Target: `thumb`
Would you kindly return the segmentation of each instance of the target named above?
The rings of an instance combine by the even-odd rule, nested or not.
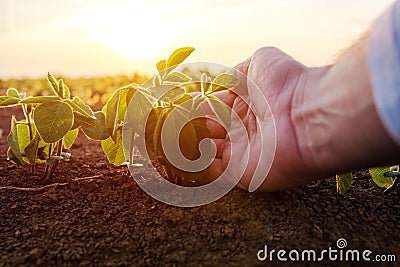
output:
[[[232,91],[236,94],[241,96],[246,95],[248,94],[247,83],[247,78],[249,67],[251,62],[251,58],[248,59],[240,63],[228,71],[228,73],[234,75],[238,80],[239,78],[239,85],[232,89],[230,90]]]
[[[275,47],[264,47],[257,50],[250,59],[250,61],[247,67],[246,71],[247,78],[252,80],[255,84],[265,91],[267,97],[276,93],[274,89],[280,91],[288,81],[297,76],[305,69],[305,66],[281,50]]]

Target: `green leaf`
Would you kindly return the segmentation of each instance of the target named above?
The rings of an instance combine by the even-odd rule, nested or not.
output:
[[[61,98],[65,98],[64,95],[64,83],[62,79],[59,79],[58,82],[58,87],[59,89],[58,94]]]
[[[180,135],[179,145],[182,152],[188,159],[195,160],[200,157],[199,144],[203,139],[211,137],[211,134],[206,124],[207,119],[203,117],[192,120],[189,122],[194,126],[195,132],[195,136],[185,133],[185,127],[182,131]],[[173,166],[172,167],[172,173],[174,177],[178,176],[185,177],[185,179],[190,179],[202,183],[206,183],[211,182],[208,177],[207,173],[207,169],[199,172],[189,172],[183,171]],[[211,146],[210,141],[206,142]],[[188,144],[189,141],[192,144]],[[187,127],[188,124],[184,126]],[[190,132],[193,131],[189,129]]]
[[[108,133],[115,142],[116,140],[116,132],[118,125],[118,105],[116,104],[114,105],[107,106],[105,120],[106,124],[106,128]]]
[[[38,131],[42,139],[47,143],[53,143],[58,141],[66,135],[73,125],[74,119],[74,115],[72,110],[70,106],[64,102],[58,101],[51,101],[40,104],[35,110],[34,113],[34,121]]]
[[[69,99],[70,97],[70,91],[69,89],[65,84],[61,78],[58,82],[59,91],[59,95],[61,95],[61,97],[65,99]]]
[[[80,107],[85,113],[89,115],[89,117],[92,117],[94,113],[90,106],[85,103],[84,102],[79,96],[75,96],[72,101]]]
[[[66,99],[65,102],[66,103],[72,108],[76,111],[83,115],[84,116],[95,119],[93,112],[88,112],[78,104],[76,102],[69,100],[71,99]]]
[[[135,88],[131,86],[128,86],[121,89],[121,94],[119,99],[118,108],[118,119],[122,121],[124,120],[126,111],[127,108],[130,103],[131,100],[136,91],[136,89]]]
[[[121,89],[114,92],[114,93],[108,101],[106,105],[105,115],[106,127],[111,137],[115,137],[115,130],[117,125],[118,117],[118,108],[120,100],[121,93]]]
[[[39,134],[36,131],[34,137],[26,147],[24,153],[25,151],[25,154],[31,164],[35,164],[38,157],[38,150],[39,146],[40,138]]]
[[[141,132],[140,131],[140,135],[136,134],[135,137],[135,141],[134,141],[136,145],[139,149],[139,151],[142,155],[146,155],[146,151],[149,158],[152,159],[161,155],[156,153],[157,149],[161,151],[157,145],[161,143],[160,141],[160,137],[159,133],[163,122],[163,108],[159,107],[155,107],[149,112],[147,120],[145,123],[145,130]],[[145,141],[145,146],[140,142]]]
[[[166,69],[167,64],[166,60],[163,60],[159,61],[156,65],[158,71],[161,72]]]
[[[76,137],[77,138],[79,130],[77,127],[76,129],[72,130],[71,130],[65,135],[63,140],[64,142],[64,146],[66,149],[70,149],[75,141]]]
[[[336,182],[337,192],[342,195],[344,195],[349,189],[351,185],[352,181],[352,173],[350,172],[346,173],[344,173],[337,175],[336,176]]]
[[[69,87],[64,83],[63,89],[64,93],[64,97],[65,99],[69,99],[71,97],[71,93]]]
[[[12,97],[8,96],[0,96],[0,107],[4,107],[17,105],[19,102],[20,101],[19,98]]]
[[[146,146],[144,138],[136,134],[135,133],[134,139],[133,141],[135,146],[138,150],[139,152],[142,156],[146,156],[147,150],[146,151]],[[124,139],[124,146],[125,148],[130,146],[131,144],[129,139],[129,141],[125,141]],[[150,157],[145,157],[148,158]]]
[[[194,103],[193,98],[192,96],[186,93],[184,94],[172,102],[175,106],[176,109],[182,111],[180,112],[190,113],[192,112]]]
[[[219,122],[227,128],[229,128],[231,124],[231,119],[230,110],[226,104],[216,97],[211,95],[210,95],[208,96],[207,97],[207,101],[214,114],[216,115],[219,120]]]
[[[185,94],[185,89],[179,86],[177,86],[172,88],[163,94],[159,99],[159,101],[162,101],[170,103],[177,99],[178,98]]]
[[[19,122],[17,122],[18,137],[18,141],[19,147],[21,152],[25,151],[25,149],[29,144],[31,140],[30,141],[29,127],[24,120]]]
[[[155,99],[158,100],[162,97],[161,96],[168,92],[168,91],[173,89],[177,85],[169,84],[164,84],[166,85],[154,86],[149,88],[148,90]]]
[[[50,101],[61,100],[61,98],[57,96],[34,96],[36,97],[31,97],[25,98],[25,99],[20,101],[21,104],[39,104],[44,103]]]
[[[134,83],[129,85],[131,86],[129,87],[131,87],[136,90],[141,92],[142,93],[146,95],[151,95],[151,94],[148,90],[148,89],[144,87]]]
[[[198,147],[200,140],[197,139],[197,134],[195,126],[194,121],[191,120],[189,113],[182,112],[175,108],[170,112],[165,112],[161,119],[161,115],[158,120],[162,122],[162,132],[167,138],[171,138],[171,143],[174,143],[177,137],[179,138],[179,150],[169,150],[169,156],[175,157],[179,156],[180,152],[188,159],[193,160],[197,159],[200,155]],[[160,140],[161,131],[161,127],[156,126],[154,132],[156,136],[153,136],[153,144],[157,139]],[[160,145],[154,144],[154,148],[158,150],[155,151],[161,151],[165,147]]]
[[[105,115],[101,112],[99,111],[94,113],[94,115],[96,119],[94,120],[90,118],[87,118],[78,114],[76,114],[75,118],[77,122],[81,127],[84,134],[88,137],[93,140],[104,140],[110,137],[110,135],[108,131],[107,130],[105,120]]]
[[[153,83],[153,78],[146,80],[145,82],[141,84],[141,87],[144,88],[149,88],[153,86],[154,86]]]
[[[122,164],[126,161],[124,151],[122,140],[122,131],[123,130],[119,129],[116,132],[116,141],[115,143],[111,137],[101,141],[101,145],[110,163],[114,164],[114,165],[118,166]]]
[[[9,88],[7,91],[7,96],[17,98],[19,99],[19,94],[17,89],[13,88]]]
[[[182,153],[185,157],[191,160],[193,160],[197,159],[198,155],[198,149],[197,145],[198,145],[195,139],[196,135],[196,131],[194,125],[190,120],[190,118],[183,113],[178,111],[179,110],[174,110],[177,112],[173,112],[169,114],[172,115],[176,125],[178,125],[178,123],[187,122],[182,129],[180,133],[175,136],[179,136],[179,146]]]
[[[391,171],[389,167],[377,167],[375,168],[371,168],[370,167],[369,172],[373,180],[378,186],[383,188],[387,188],[393,185],[393,179],[390,177],[386,177],[385,178],[384,173]]]
[[[142,137],[144,137],[144,132],[145,128],[146,120],[149,114],[153,107],[151,103],[147,97],[143,94],[141,92],[137,91],[133,96],[130,104],[127,109],[124,122],[124,127],[127,129],[133,129],[133,131]]]
[[[191,81],[191,78],[183,73],[179,72],[172,72],[164,79],[169,82],[183,83]]]
[[[216,77],[215,78],[212,83],[211,90],[213,92],[215,92],[228,89],[237,86],[239,83],[239,81],[234,75],[226,73],[221,73],[223,74],[220,74]]]
[[[153,134],[152,149],[153,150],[155,154],[154,156],[159,156],[161,152],[162,151],[163,151],[161,140],[161,131],[163,128],[165,124],[164,123],[165,119],[167,116],[172,110],[164,109],[160,107],[156,107],[158,108],[153,109],[151,113],[153,113],[152,117],[156,118],[156,122],[154,125],[154,131],[149,131],[147,127],[146,130],[146,134],[149,132]],[[178,132],[174,132],[172,135],[168,134],[168,136],[174,136],[174,137],[178,136]],[[176,130],[176,127],[171,127]],[[150,125],[152,125],[151,122]]]
[[[134,140],[135,133],[131,130],[133,129],[125,129],[126,128],[122,127],[122,143],[124,154],[124,159],[132,163],[134,160],[135,153]]]
[[[173,101],[174,104],[178,105],[182,104],[186,102],[189,102],[184,105],[186,105],[191,101],[189,106],[193,105],[193,97],[190,95],[186,93],[184,94],[178,98]]]
[[[167,68],[171,68],[176,66],[183,62],[194,50],[194,48],[190,47],[183,47],[174,51],[169,57],[167,61]]]
[[[159,75],[155,75],[154,77],[153,75],[153,86],[156,87],[160,86],[162,83],[162,81]]]
[[[47,74],[47,79],[53,92],[56,96],[58,96],[63,97],[59,95],[59,88],[58,83],[55,77],[50,73]]]
[[[24,165],[24,161],[23,161],[18,141],[18,130],[16,122],[17,122],[15,117],[13,116],[12,115],[11,122],[11,127],[10,132],[7,138],[7,139],[9,146],[9,156],[10,160],[13,160],[16,164],[20,165]]]
[[[20,94],[17,89],[13,88],[9,88],[7,91],[7,96],[17,98],[20,100],[24,99],[26,95],[26,93],[22,93]]]
[[[17,162],[19,162],[17,158],[14,154],[10,148],[8,148],[7,153],[7,160],[10,161],[15,164],[22,165],[24,165]]]

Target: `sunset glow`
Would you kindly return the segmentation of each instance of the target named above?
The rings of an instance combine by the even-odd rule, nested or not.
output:
[[[218,1],[204,0],[187,1],[179,0],[163,1],[159,0],[75,1],[50,1],[4,0],[0,4],[0,78],[15,77],[42,77],[49,71],[69,76],[89,76],[137,72],[150,74],[154,72],[154,61],[164,57],[177,47],[192,46],[197,50],[189,61],[209,61],[232,66],[247,58],[258,48],[264,46],[276,46],[308,65],[320,65],[330,63],[340,50],[350,45],[392,1],[388,0],[377,1],[371,0],[338,1],[330,2],[322,0],[294,0],[272,1],[253,0],[249,1],[227,0]]]
[[[163,30],[172,28],[168,20],[164,20],[159,6],[146,5],[133,3],[125,6],[119,6],[97,10],[97,12],[85,16],[84,19],[97,26],[93,31],[93,39],[108,46],[128,59],[133,60],[140,60],[155,56],[167,45],[174,41],[176,35],[173,31]],[[105,20],[110,13],[115,15]]]

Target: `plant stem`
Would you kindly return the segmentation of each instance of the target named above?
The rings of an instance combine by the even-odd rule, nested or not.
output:
[[[44,174],[45,180],[47,180],[47,177],[46,179],[49,169],[49,165],[46,165],[45,173]],[[49,146],[48,157],[51,157],[52,147],[53,144],[50,144]]]
[[[57,148],[57,156],[61,156],[62,153],[63,139],[62,139],[58,141]]]
[[[23,105],[23,107],[25,115],[27,121],[29,134],[29,138],[30,142],[33,140],[34,136],[33,137],[32,123],[31,116],[32,110],[31,108],[29,113],[27,105]],[[31,167],[31,171],[33,175],[35,172],[35,163],[37,162],[33,162]]]
[[[49,180],[51,178],[55,171],[58,165],[59,161],[57,161],[51,168],[49,173],[48,174],[46,178],[46,180]],[[58,141],[57,146],[57,154],[55,155],[60,156],[61,156],[63,143],[63,139],[62,139]]]
[[[160,152],[158,148],[158,139],[160,138],[162,125],[164,120],[164,111],[163,108],[160,112],[160,115],[157,114],[157,120],[153,135],[153,145],[154,150],[157,155],[161,153]]]
[[[129,167],[133,164],[134,150],[134,136],[135,134],[132,130],[131,133],[131,141],[129,149],[130,156],[129,159],[128,170],[129,172]]]
[[[171,169],[168,165],[165,165],[163,166],[165,171],[166,171],[167,176],[172,182],[174,179]]]
[[[388,194],[392,192],[396,187],[400,180],[400,176],[394,176],[393,179],[393,184],[384,191],[384,194]]]
[[[29,133],[30,141],[33,139],[33,135],[32,124],[31,116],[31,112],[27,113],[27,120]]]

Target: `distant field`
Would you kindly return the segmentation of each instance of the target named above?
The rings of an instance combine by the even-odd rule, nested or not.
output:
[[[71,91],[72,95],[78,95],[87,102],[90,106],[102,106],[116,89],[131,83],[136,83],[140,84],[146,81],[148,77],[135,73],[130,75],[107,76],[101,77],[72,79],[59,76],[56,75],[57,78],[63,78],[65,83],[67,84]],[[16,79],[0,80],[0,95],[4,95],[8,88],[15,88],[22,92],[26,92],[30,96],[47,95],[52,94],[48,82],[44,75],[43,79],[22,79],[20,80]]]

